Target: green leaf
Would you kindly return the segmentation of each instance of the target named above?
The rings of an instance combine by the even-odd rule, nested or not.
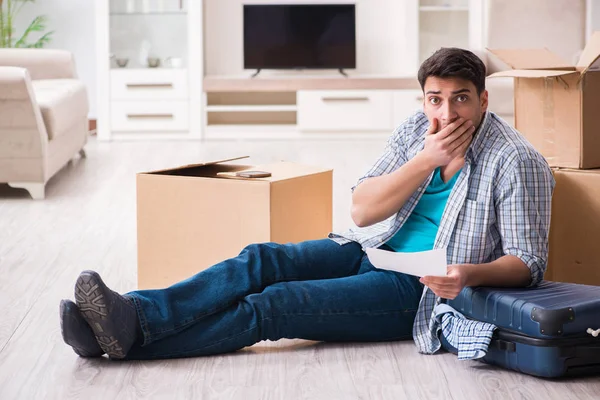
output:
[[[13,47],[25,47],[26,45],[25,43],[28,37],[31,32],[40,32],[45,30],[45,24],[47,17],[42,15],[37,17],[31,22],[22,35],[16,42]]]
[[[5,15],[2,6],[1,0],[0,1],[0,47],[5,47]]]
[[[36,48],[41,48],[45,45],[49,43],[51,39],[51,35],[55,32],[51,31],[50,31],[41,36],[31,47]]]
[[[36,32],[43,33],[47,27],[47,17],[43,15],[33,19],[29,25],[24,31],[20,38],[17,39],[16,29],[13,23],[19,13],[25,4],[35,2],[35,0],[0,0],[0,47],[42,47],[51,41],[51,34],[54,32],[49,32],[43,35],[32,44],[28,44],[27,41],[31,32]]]

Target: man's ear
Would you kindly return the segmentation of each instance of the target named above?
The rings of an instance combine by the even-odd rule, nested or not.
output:
[[[488,107],[488,92],[489,91],[485,90],[481,93],[480,98],[480,105],[483,112],[486,112]]]

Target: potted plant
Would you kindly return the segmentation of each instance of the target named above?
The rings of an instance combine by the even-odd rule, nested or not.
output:
[[[42,33],[46,30],[47,17],[43,15],[35,17],[19,37],[15,30],[14,23],[15,18],[26,3],[32,3],[36,0],[0,0],[0,48],[14,47],[27,48],[41,48],[50,42],[53,31]],[[36,41],[29,43],[28,38],[32,32],[37,32],[42,34]]]

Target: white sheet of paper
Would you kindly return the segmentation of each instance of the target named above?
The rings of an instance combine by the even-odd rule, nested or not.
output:
[[[446,249],[436,249],[428,251],[408,253],[395,252],[372,248],[367,248],[366,252],[370,262],[377,268],[401,272],[419,277],[428,276],[446,276],[447,272],[447,256]]]

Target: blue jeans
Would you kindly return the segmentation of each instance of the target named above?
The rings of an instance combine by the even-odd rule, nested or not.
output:
[[[458,349],[451,345],[447,340],[444,335],[440,333],[439,338],[441,344],[443,349],[444,349],[448,352],[455,354],[459,353],[458,352]]]
[[[329,239],[282,245],[271,243],[249,245],[236,257],[224,261],[187,279],[165,289],[136,291],[128,293],[135,303],[143,335],[127,354],[127,359],[150,359],[201,356],[235,351],[263,340],[277,340],[281,338],[297,338],[319,341],[387,341],[411,338],[413,323],[423,288],[416,277],[374,268],[358,243],[339,244]]]

